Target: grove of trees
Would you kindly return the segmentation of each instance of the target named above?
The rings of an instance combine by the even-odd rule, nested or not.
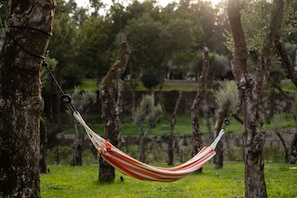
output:
[[[282,92],[280,84],[283,79],[289,79],[297,86],[296,54],[297,30],[297,2],[293,0],[273,0],[273,2],[264,0],[230,0],[222,2],[215,7],[208,1],[181,0],[161,7],[154,1],[132,1],[126,5],[114,1],[109,9],[100,1],[90,0],[90,9],[77,6],[75,0],[65,1],[34,0],[28,1],[0,0],[0,114],[6,116],[0,116],[0,196],[40,197],[39,163],[40,131],[41,115],[44,104],[40,95],[49,94],[53,97],[59,97],[58,91],[51,83],[47,83],[42,87],[40,82],[41,66],[47,56],[55,65],[53,72],[62,88],[69,89],[81,84],[84,78],[95,79],[98,83],[98,91],[101,102],[101,112],[104,125],[104,137],[117,146],[121,128],[120,112],[120,99],[123,84],[122,79],[129,79],[132,87],[132,114],[136,108],[135,87],[140,80],[149,91],[163,83],[166,78],[176,79],[193,73],[197,82],[200,75],[199,88],[192,107],[193,145],[193,154],[197,152],[201,145],[199,123],[200,108],[205,96],[205,90],[214,80],[233,79],[239,91],[233,99],[241,99],[240,112],[243,118],[244,157],[245,163],[245,197],[267,197],[264,175],[263,140],[261,129],[265,119],[270,120],[273,116],[273,111],[267,116],[262,107],[264,91],[268,86],[271,96],[276,91]],[[149,111],[134,120],[138,125],[141,138],[144,138],[160,116],[161,106],[157,106],[157,113]],[[220,101],[222,105],[216,110],[216,132],[221,128],[224,117],[231,113],[238,113],[231,109],[238,101]],[[112,181],[115,177],[113,168],[100,158],[99,181]],[[77,131],[77,141],[73,149],[73,165],[81,164],[81,146],[83,139],[80,129],[75,124]],[[180,100],[178,98],[171,125],[173,131],[176,113]],[[296,153],[297,143],[297,132],[292,145],[292,153]],[[86,111],[93,100],[81,105],[80,111]],[[60,123],[61,119],[59,115],[49,117],[50,121]],[[143,147],[140,153],[140,159],[145,161],[145,155]],[[150,99],[149,106],[154,108],[154,100]],[[142,128],[144,121],[148,121],[146,130]],[[123,35],[127,40],[123,41],[119,35]],[[218,168],[222,168],[222,163],[217,163]],[[161,103],[164,111],[164,97]],[[227,98],[231,95],[221,96]]]

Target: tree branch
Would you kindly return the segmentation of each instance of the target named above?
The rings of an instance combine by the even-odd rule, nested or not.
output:
[[[294,69],[294,65],[285,48],[282,43],[278,40],[276,42],[276,46],[279,54],[283,61],[286,71],[287,76],[297,87],[297,70]]]

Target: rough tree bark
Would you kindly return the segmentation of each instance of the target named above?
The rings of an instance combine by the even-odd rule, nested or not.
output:
[[[120,128],[120,122],[118,113],[117,108],[117,100],[116,102],[118,91],[118,82],[121,76],[125,70],[129,58],[130,52],[130,48],[126,42],[121,42],[119,48],[118,57],[113,65],[99,85],[99,95],[101,99],[102,113],[102,117],[104,125],[104,138],[110,141],[114,146],[118,146],[118,139]],[[104,182],[109,182],[114,180],[115,176],[114,168],[110,165],[100,156],[99,165],[99,181]]]
[[[43,109],[43,102],[41,96],[40,69],[50,38],[54,13],[54,9],[56,1],[48,0],[42,0],[20,1],[12,0],[10,15],[8,22],[9,28],[5,35],[3,45],[0,51],[0,139],[0,197],[40,197],[39,160],[39,148],[40,140],[39,131],[40,115]]]
[[[245,197],[251,198],[254,197],[267,197],[266,186],[264,176],[263,144],[264,138],[261,129],[264,119],[263,113],[261,107],[261,100],[265,84],[266,84],[269,72],[269,67],[271,63],[271,57],[275,51],[275,42],[279,35],[282,18],[283,8],[283,0],[274,0],[269,31],[263,45],[263,49],[258,58],[256,68],[256,76],[253,80],[248,72],[246,63],[248,54],[247,50],[245,37],[240,18],[240,5],[239,0],[228,0],[228,14],[231,31],[235,45],[235,49],[231,63],[232,71],[242,98],[242,111],[244,118],[244,129],[243,133],[244,145],[245,175]]]
[[[199,123],[199,116],[200,108],[205,97],[206,93],[206,87],[208,74],[209,66],[209,59],[208,48],[204,47],[204,57],[203,68],[202,72],[200,76],[199,84],[197,93],[191,107],[191,112],[192,132],[192,137],[193,141],[192,146],[192,156],[196,155],[199,152],[203,145],[202,146],[202,141],[200,128]],[[198,170],[198,172],[202,172],[202,168]]]

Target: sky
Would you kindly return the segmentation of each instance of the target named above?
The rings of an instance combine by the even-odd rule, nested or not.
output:
[[[87,4],[88,6],[88,0],[76,0],[76,1],[79,7],[80,6],[85,7]],[[158,0],[156,1],[160,3],[160,5],[165,6],[170,2],[175,1],[173,0]],[[112,4],[112,1],[110,0],[104,0],[104,2],[106,2],[108,4]]]
[[[176,1],[178,2],[180,0],[157,0],[157,3],[161,5],[163,7],[165,7],[168,3]],[[87,7],[88,3],[88,0],[76,0],[76,1],[78,5],[78,6],[83,7]],[[206,0],[204,1],[208,1],[212,2],[213,6],[214,5],[218,4],[221,0]],[[110,0],[103,0],[105,3],[110,4],[113,2]],[[122,0],[123,3],[126,0]]]

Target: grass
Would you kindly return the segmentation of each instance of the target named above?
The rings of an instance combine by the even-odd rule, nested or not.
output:
[[[244,197],[244,165],[241,163],[225,163],[224,169],[214,169],[214,164],[206,164],[203,169],[203,173],[199,174],[195,173],[175,182],[170,183],[150,182],[140,181],[130,177],[124,176],[124,182],[120,181],[119,177],[123,175],[117,171],[115,181],[111,183],[99,183],[97,179],[98,173],[98,165],[77,167],[63,166],[50,166],[51,173],[41,175],[41,194],[43,198],[80,198],[84,197],[119,198],[151,198],[178,198],[182,197],[186,198],[207,197],[231,197]],[[297,197],[296,181],[297,173],[296,165],[292,165],[279,163],[265,163],[265,173],[268,197]]]
[[[198,87],[198,83],[194,81],[165,81],[164,85],[163,86],[163,91],[169,91],[180,90],[185,92],[196,91]],[[98,82],[95,81],[97,80],[89,79],[85,79],[81,82],[83,83],[77,87],[81,89],[82,90],[90,90],[94,91],[98,90]],[[297,90],[296,86],[290,81],[285,81],[283,82],[282,82],[281,86],[284,91],[291,92],[296,92]],[[139,82],[136,91],[147,91],[147,89],[143,86],[142,82]],[[127,80],[125,83],[125,90],[130,91],[131,89],[130,83]],[[155,88],[156,91],[159,88]]]
[[[296,128],[296,123],[294,119],[292,114],[288,113],[282,113],[277,115],[272,119],[270,124],[264,123],[262,130],[273,131],[280,129],[292,128]],[[174,130],[174,135],[192,135],[191,114],[178,114],[177,117],[176,124]],[[168,121],[163,117],[157,124],[155,128],[151,129],[148,136],[164,135],[168,135],[170,129]],[[122,135],[127,136],[138,136],[138,131],[137,126],[133,123],[122,123]],[[230,121],[231,122],[226,131],[229,133],[238,133],[242,132],[243,128],[242,124],[241,124],[234,119],[232,117]],[[94,124],[90,123],[89,126],[96,132],[102,136],[104,128],[102,124]],[[206,125],[206,121],[201,117],[200,124],[200,130],[205,134],[209,132]],[[63,132],[66,134],[74,134],[74,128],[71,124],[68,129]],[[211,127],[213,131],[214,124],[212,119]]]
[[[190,91],[197,91],[198,86],[197,82],[189,82],[185,81],[181,83],[182,82],[168,81],[164,82],[163,91],[171,91],[175,90]],[[83,83],[77,87],[82,90],[90,90],[94,91],[98,90],[98,84],[96,81],[96,80],[89,79],[85,79],[81,82]],[[138,91],[147,91],[147,90],[140,81],[136,89]],[[125,90],[130,91],[131,89],[130,83],[127,80],[125,83]],[[158,90],[158,87],[154,89]]]

